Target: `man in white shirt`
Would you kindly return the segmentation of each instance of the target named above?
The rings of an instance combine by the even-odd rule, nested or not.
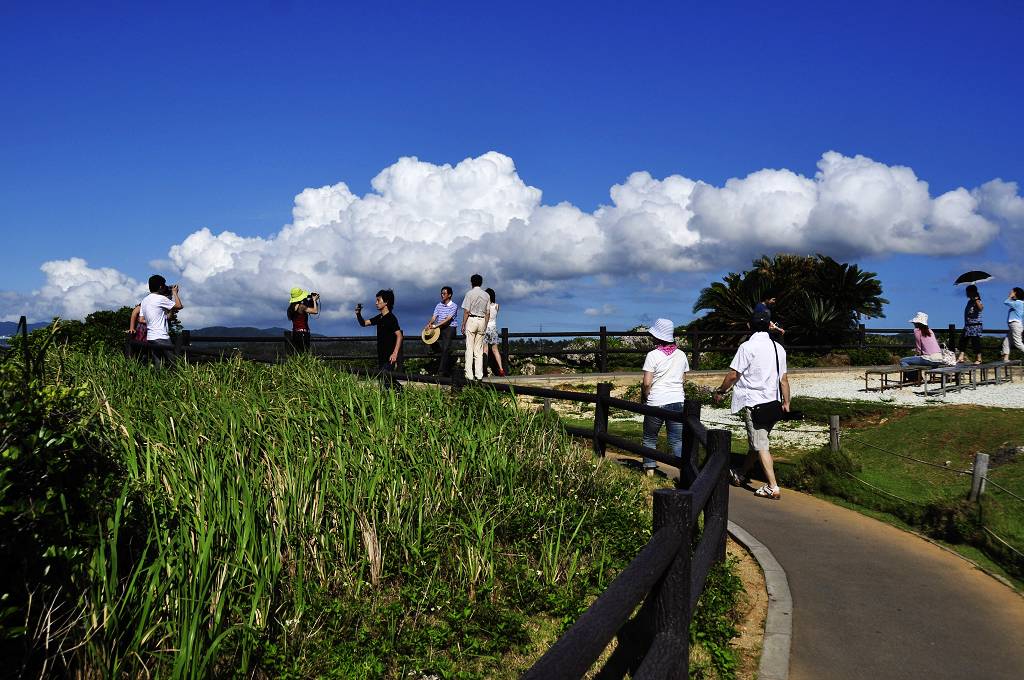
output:
[[[159,345],[171,346],[171,342],[168,330],[168,314],[183,309],[183,305],[180,300],[177,285],[168,288],[164,276],[154,275],[149,278],[149,286],[150,294],[143,299],[140,305],[140,313],[147,321],[147,341]]]
[[[481,289],[483,281],[481,274],[473,274],[470,279],[471,290],[467,292],[462,303],[463,315],[463,331],[466,339],[465,358],[465,380],[481,380],[484,376],[484,337],[490,300],[489,295]]]
[[[731,407],[733,413],[740,412],[745,423],[748,437],[748,454],[739,473],[730,470],[731,482],[737,486],[744,486],[755,459],[755,451],[764,469],[767,483],[754,492],[759,496],[778,500],[781,495],[774,472],[773,460],[770,454],[768,437],[771,427],[757,427],[753,421],[752,411],[755,406],[776,400],[780,401],[783,413],[790,411],[790,387],[788,381],[785,349],[771,339],[769,332],[771,321],[767,311],[756,311],[752,317],[751,328],[754,332],[750,339],[741,344],[720,387],[715,392],[715,399],[719,402],[726,391],[734,386]]]

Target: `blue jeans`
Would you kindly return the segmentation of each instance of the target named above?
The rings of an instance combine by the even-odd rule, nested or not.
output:
[[[932,368],[941,365],[941,362],[932,361],[922,356],[901,357],[900,364],[903,367],[920,366]]]
[[[642,445],[656,450],[658,437],[662,424],[666,423],[668,445],[670,453],[678,458],[682,456],[682,438],[683,426],[681,422],[666,421],[662,418],[651,416],[644,416]],[[683,402],[677,402],[659,406],[668,411],[683,412]],[[656,468],[656,461],[644,457],[642,465],[646,468]]]

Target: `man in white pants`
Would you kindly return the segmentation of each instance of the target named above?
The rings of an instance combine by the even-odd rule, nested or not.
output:
[[[470,279],[471,289],[467,292],[462,303],[463,315],[463,329],[465,336],[465,379],[470,380],[481,380],[484,376],[484,335],[486,327],[490,299],[487,293],[481,289],[483,281],[481,274],[473,274]]]
[[[1019,287],[1014,287],[1009,291],[1008,296],[1004,303],[1008,308],[1008,315],[1007,319],[1008,333],[1002,344],[1002,361],[1009,361],[1011,342],[1018,350],[1024,352],[1024,342],[1022,342],[1022,323],[1024,323],[1024,290]]]

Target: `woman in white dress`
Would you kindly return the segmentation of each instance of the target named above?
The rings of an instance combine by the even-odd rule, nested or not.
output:
[[[499,344],[499,338],[497,328],[497,319],[499,306],[496,302],[496,298],[495,291],[490,288],[485,289],[490,299],[488,306],[488,312],[484,335],[485,348],[490,348],[484,350],[490,352],[493,356],[498,369],[498,375],[505,377],[506,373],[503,367]]]

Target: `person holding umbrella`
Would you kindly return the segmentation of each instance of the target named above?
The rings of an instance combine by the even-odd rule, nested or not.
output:
[[[1024,353],[1024,342],[1022,342],[1022,324],[1024,324],[1024,289],[1015,287],[1010,290],[1007,298],[1003,303],[1009,308],[1007,317],[1008,333],[1002,344],[1002,361],[1009,361],[1011,341],[1018,350]]]
[[[981,313],[984,307],[976,285],[971,284],[966,287],[966,295],[968,299],[964,312],[964,329],[960,337],[958,351],[959,349],[958,363],[966,363],[966,357],[965,352],[970,341],[973,351],[976,357],[975,364],[982,364],[981,343],[982,326]]]

